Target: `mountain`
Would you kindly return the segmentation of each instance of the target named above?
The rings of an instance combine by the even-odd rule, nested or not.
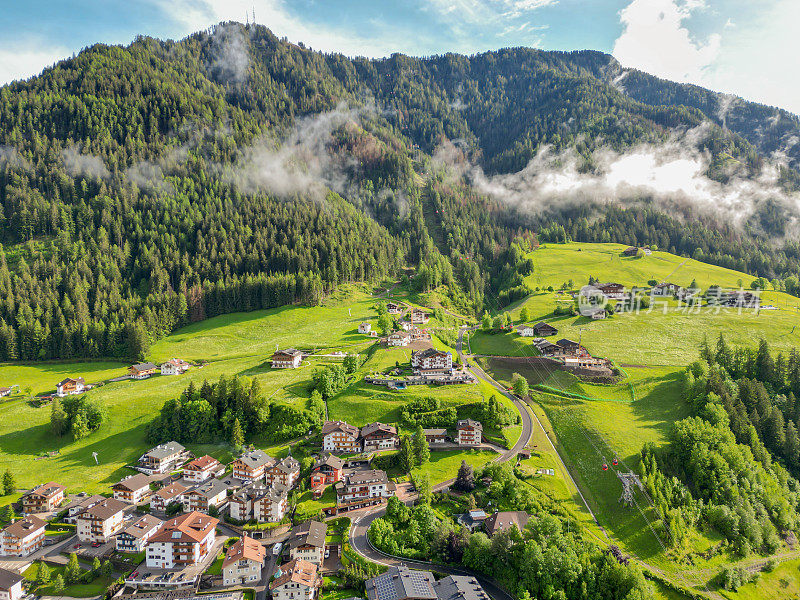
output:
[[[30,79],[0,88],[0,340],[0,360],[141,355],[150,341],[182,325],[220,314],[299,302],[314,303],[343,281],[380,281],[413,265],[420,289],[439,289],[451,305],[463,311],[493,310],[530,292],[521,282],[530,265],[521,259],[523,249],[542,239],[592,239],[658,246],[775,279],[776,284],[796,293],[800,251],[793,242],[766,248],[757,236],[786,233],[785,205],[762,201],[744,226],[670,214],[644,197],[631,206],[556,206],[540,213],[506,203],[477,186],[469,174],[476,168],[487,178],[520,171],[543,151],[573,153],[581,159],[580,173],[592,173],[597,151],[623,152],[643,144],[657,145],[703,126],[697,147],[710,157],[707,174],[711,182],[758,176],[768,154],[781,146],[777,137],[757,135],[767,112],[738,100],[722,123],[716,113],[720,97],[628,71],[621,82],[611,57],[597,52],[552,52],[515,48],[469,56],[450,54],[419,59],[400,55],[378,60],[319,53],[277,38],[264,27],[227,23],[176,42],[141,37],[127,47],[94,46]],[[793,186],[795,171],[783,169],[780,185]],[[788,114],[782,136],[789,136],[797,120]],[[659,89],[671,100],[658,104]]]

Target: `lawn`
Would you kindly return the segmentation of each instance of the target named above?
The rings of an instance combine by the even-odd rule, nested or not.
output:
[[[325,508],[335,505],[336,501],[336,495],[333,485],[328,485],[319,499],[314,499],[312,491],[308,490],[302,493],[298,499],[295,515],[296,521],[303,521],[316,516]]]
[[[80,598],[97,597],[102,595],[115,578],[100,576],[90,583],[76,583],[67,585],[59,595]],[[51,578],[49,584],[41,586],[35,588],[35,594],[42,596],[53,596],[57,595],[54,590],[52,584],[53,580],[60,574],[63,576],[65,568],[63,565],[59,566],[48,564],[50,568]],[[30,581],[35,581],[38,573],[39,562],[33,564],[24,571],[23,576]]]
[[[456,477],[459,468],[463,459],[474,468],[481,467],[494,458],[498,456],[496,452],[473,450],[466,450],[455,450],[432,451],[430,455],[430,461],[424,465],[413,470],[412,475],[428,474],[432,485],[438,484]]]
[[[68,377],[82,377],[90,384],[94,384],[126,374],[128,365],[120,362],[82,362],[70,361],[68,362],[52,362],[33,364],[12,364],[8,363],[0,365],[0,387],[9,387],[18,384],[22,393],[0,400],[0,406],[19,400],[27,399],[24,393],[27,388],[35,395],[54,391],[57,383]]]

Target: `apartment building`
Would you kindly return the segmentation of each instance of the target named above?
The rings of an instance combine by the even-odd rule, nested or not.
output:
[[[253,450],[243,454],[232,463],[232,476],[237,479],[244,481],[254,481],[263,478],[266,470],[274,461],[274,459],[261,450]]]
[[[150,568],[161,568],[168,569],[179,568],[200,563],[205,559],[212,548],[216,537],[216,527],[220,520],[198,512],[192,512],[167,520],[156,533],[151,537],[146,546],[146,566]]]
[[[298,461],[290,455],[275,463],[271,466],[265,469],[265,481],[268,486],[278,484],[288,489],[292,489],[298,482],[300,471],[300,465]]]
[[[225,470],[225,466],[216,459],[208,455],[204,455],[189,462],[183,469],[183,477],[187,482],[196,483],[200,483],[206,480],[223,474]]]
[[[112,487],[113,497],[118,500],[132,504],[139,504],[147,499],[151,494],[150,484],[151,480],[149,476],[141,473],[124,478]]]
[[[222,565],[223,585],[230,586],[246,584],[260,581],[266,556],[266,548],[260,543],[245,535],[235,543],[227,551]]]
[[[308,521],[293,528],[286,543],[290,549],[289,552],[290,559],[300,559],[321,566],[324,560],[325,542],[327,530],[327,524],[315,521]]]
[[[31,555],[42,547],[44,543],[46,522],[34,515],[28,515],[23,518],[11,523],[0,532],[0,554],[6,556],[16,556],[23,557]]]
[[[151,515],[145,515],[121,531],[116,539],[116,550],[123,552],[138,553],[144,551],[148,541],[159,529],[163,523],[160,519]]]
[[[77,531],[78,539],[83,542],[95,542],[104,543],[121,530],[124,523],[124,511],[129,504],[114,498],[107,498],[84,511],[77,518]]]

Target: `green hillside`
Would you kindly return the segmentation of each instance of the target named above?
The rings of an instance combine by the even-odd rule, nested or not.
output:
[[[705,337],[713,341],[722,332],[733,345],[752,345],[763,337],[774,349],[786,351],[800,343],[800,300],[783,292],[767,291],[762,293],[762,304],[775,306],[778,310],[762,310],[757,313],[749,310],[723,309],[718,312],[705,307],[696,312],[682,308],[673,300],[659,299],[659,303],[638,313],[623,313],[604,320],[594,321],[584,317],[554,316],[553,311],[559,301],[567,305],[572,301],[569,295],[545,290],[551,286],[556,290],[571,281],[573,290],[586,285],[591,276],[603,282],[617,282],[629,287],[648,287],[648,281],[671,282],[686,287],[694,281],[704,290],[713,285],[736,289],[740,283],[748,290],[753,277],[743,273],[662,252],[639,258],[621,257],[621,251],[626,247],[616,244],[594,244],[571,243],[544,245],[530,255],[534,263],[534,271],[526,280],[529,286],[542,290],[514,307],[511,314],[517,319],[523,305],[527,308],[532,322],[546,320],[558,328],[558,337],[578,339],[595,355],[606,357],[622,364],[684,366],[696,358],[699,345]],[[529,356],[535,353],[530,340],[515,333],[490,335],[477,332],[470,339],[471,351],[475,354],[514,356]]]

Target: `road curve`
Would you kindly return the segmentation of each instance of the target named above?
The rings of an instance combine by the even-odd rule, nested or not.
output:
[[[385,514],[385,507],[379,507],[374,510],[362,514],[354,519],[350,528],[349,541],[353,551],[365,558],[380,565],[393,566],[403,564],[411,567],[434,570],[442,573],[474,576],[481,584],[486,592],[495,600],[514,600],[514,597],[505,590],[494,580],[466,569],[392,556],[377,549],[369,541],[367,533],[372,522]],[[497,456],[492,462],[505,462],[516,458],[517,454],[529,444],[533,429],[533,421],[527,408],[519,399],[497,383],[475,364],[470,364],[469,370],[477,377],[485,381],[512,401],[521,418],[522,424],[522,433],[512,448]],[[463,334],[466,328],[460,328],[456,349],[462,363],[468,364],[462,352]],[[452,479],[433,486],[435,492],[450,486],[456,480]]]
[[[494,580],[466,569],[424,561],[396,557],[381,551],[374,547],[369,540],[367,534],[369,527],[374,520],[384,516],[386,508],[385,507],[362,515],[353,520],[350,530],[350,546],[358,554],[377,564],[388,566],[394,566],[405,565],[409,567],[436,571],[450,575],[467,575],[475,577],[487,593],[495,600],[515,600],[513,596],[506,591]]]

